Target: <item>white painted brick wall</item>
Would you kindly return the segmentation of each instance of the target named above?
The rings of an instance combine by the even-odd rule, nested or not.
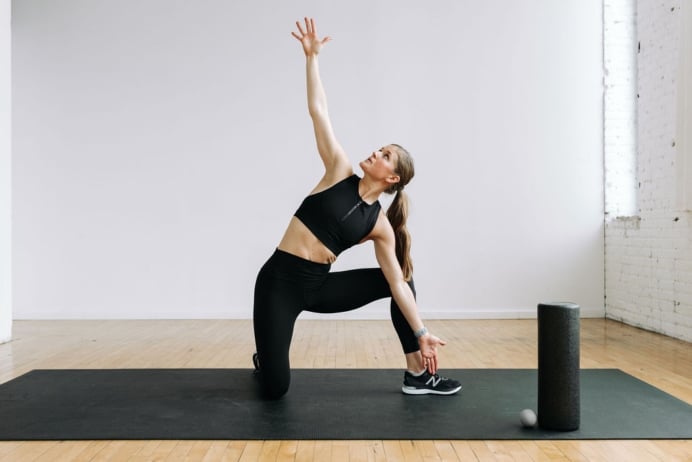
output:
[[[692,342],[692,218],[689,212],[678,210],[676,196],[677,169],[676,158],[677,97],[678,85],[676,81],[680,57],[681,7],[692,8],[692,2],[685,0],[636,0],[636,32],[640,47],[637,70],[638,112],[637,142],[638,216],[606,220],[605,265],[606,316],[610,318]],[[605,0],[604,11],[612,4],[620,3],[616,0]],[[605,125],[610,124],[607,103]],[[608,165],[606,161],[606,178],[608,174]]]

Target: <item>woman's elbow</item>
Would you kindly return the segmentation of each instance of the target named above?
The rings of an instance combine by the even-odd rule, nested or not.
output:
[[[308,106],[308,110],[310,117],[314,120],[315,120],[323,118],[327,116],[327,112],[325,108],[321,105],[317,104],[311,104]]]

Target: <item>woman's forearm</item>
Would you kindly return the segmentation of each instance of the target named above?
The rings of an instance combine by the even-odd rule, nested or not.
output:
[[[414,332],[418,331],[424,327],[423,322],[419,315],[415,298],[411,289],[406,282],[402,280],[390,288],[393,297],[398,306],[409,325]]]
[[[319,70],[319,65],[317,55],[307,55],[306,60],[307,97],[309,112],[312,118],[327,115],[327,100],[323,85],[321,81]]]

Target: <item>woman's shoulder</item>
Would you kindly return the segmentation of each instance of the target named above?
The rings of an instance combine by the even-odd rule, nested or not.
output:
[[[316,194],[331,188],[338,184],[347,182],[360,181],[360,177],[355,174],[352,169],[350,171],[346,171],[339,173],[327,173],[322,177],[317,185],[313,189],[310,194]]]
[[[392,240],[392,242],[395,238],[394,232],[390,222],[386,215],[384,211],[380,208],[377,219],[374,226],[369,234],[368,239],[377,240],[385,240],[383,241]]]

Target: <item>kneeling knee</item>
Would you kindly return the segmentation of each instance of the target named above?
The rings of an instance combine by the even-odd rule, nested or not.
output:
[[[270,384],[263,383],[261,389],[262,398],[266,400],[277,400],[284,396],[287,392],[289,387],[288,383],[284,384],[278,384],[274,383]]]
[[[286,394],[289,388],[290,382],[290,373],[271,373],[271,370],[264,369],[260,369],[258,376],[260,384],[260,390],[262,398],[268,400],[277,400]]]

